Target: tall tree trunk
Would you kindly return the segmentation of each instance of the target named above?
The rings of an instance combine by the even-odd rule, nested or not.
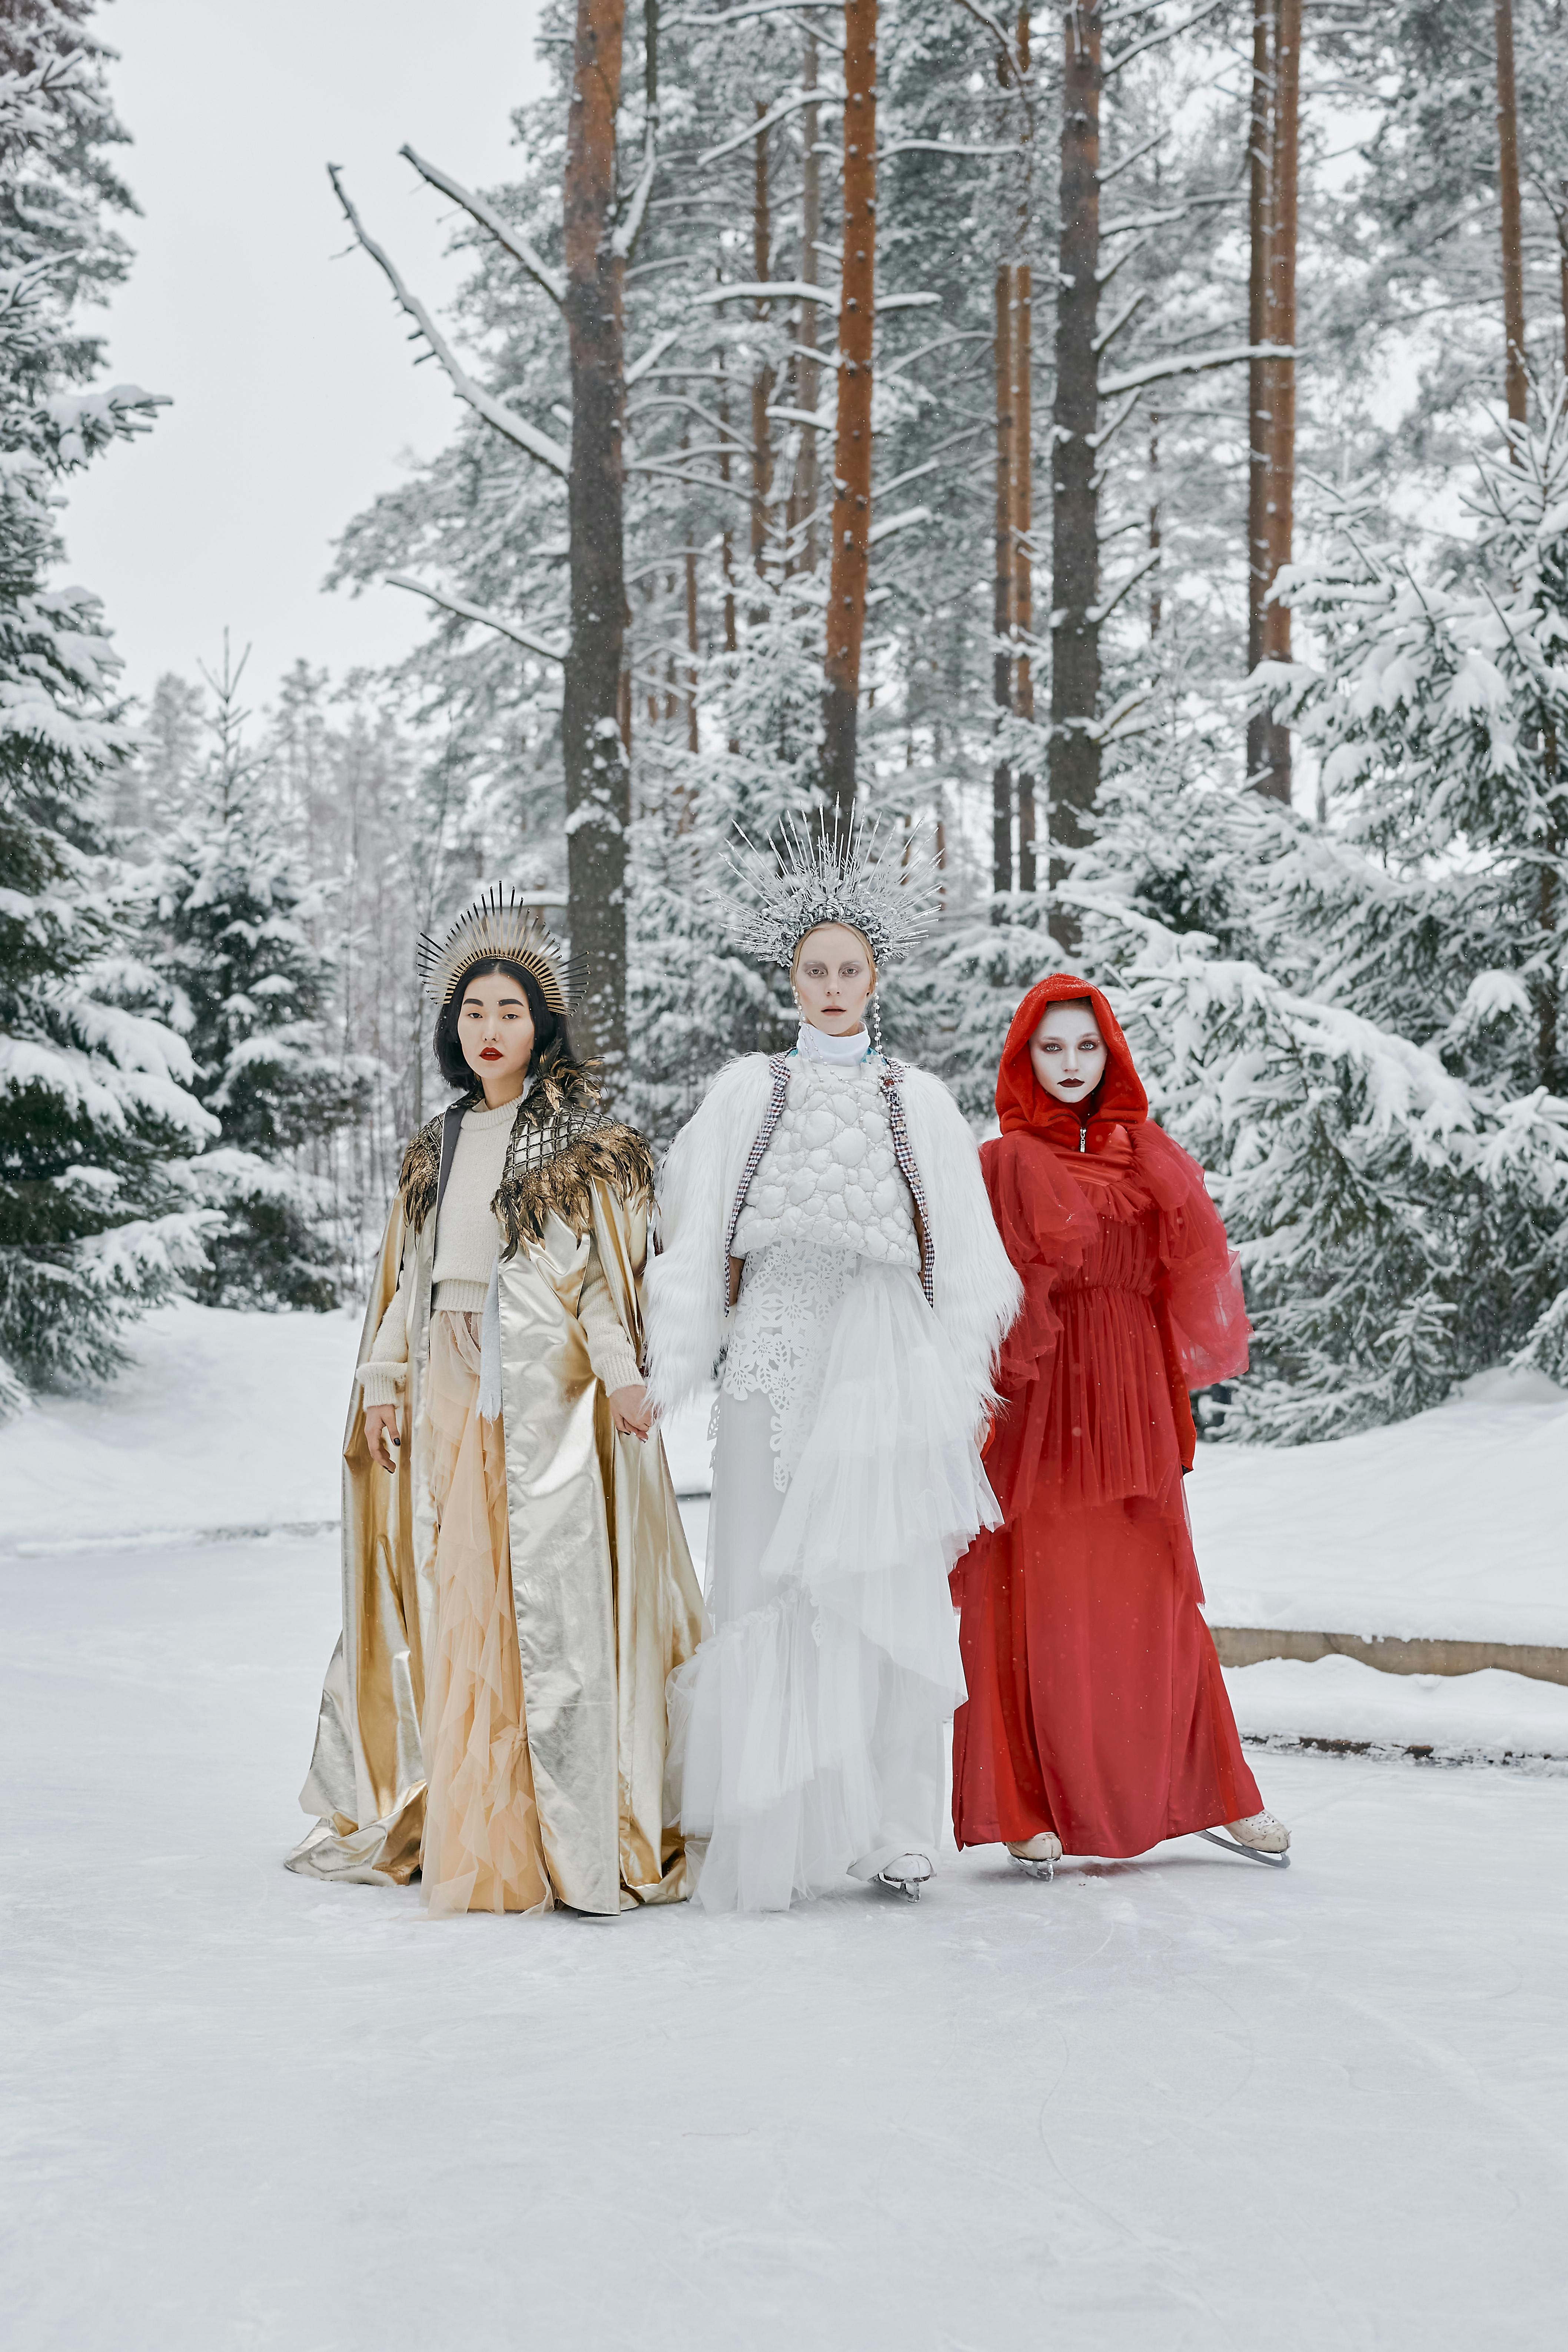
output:
[[[1032,722],[1036,715],[1032,662],[1025,642],[1033,631],[1032,486],[1032,268],[1027,257],[1032,220],[1035,113],[1032,98],[1026,89],[1016,261],[1014,272],[1015,305],[1013,336],[1013,522],[1014,548],[1013,624],[1018,644],[1014,681],[1014,706],[1020,719]],[[1017,839],[1017,887],[1031,894],[1037,887],[1037,820],[1035,778],[1026,769],[1016,775]],[[1029,0],[1020,0],[1016,25],[1016,46],[1020,70],[1026,79],[1031,69],[1031,14]]]
[[[803,110],[803,180],[800,278],[804,284],[818,284],[817,244],[820,236],[820,159],[817,154],[818,109],[814,101]],[[802,426],[796,479],[796,508],[805,528],[803,569],[815,572],[817,560],[816,507],[818,491],[816,432],[814,427]],[[802,411],[815,415],[820,394],[820,371],[815,356],[817,345],[817,303],[809,299],[801,303],[795,365],[796,404]],[[803,88],[815,89],[818,77],[818,55],[815,28],[808,17],[802,72]]]
[[[1152,406],[1149,423],[1148,455],[1150,476],[1150,497],[1148,509],[1148,552],[1159,557],[1163,541],[1160,489],[1160,411]],[[1156,562],[1152,570],[1152,585],[1149,597],[1149,630],[1152,642],[1159,635],[1163,614],[1159,565]]]
[[[1508,415],[1512,423],[1523,425],[1528,414],[1528,383],[1525,358],[1525,319],[1521,215],[1514,56],[1512,0],[1494,0],[1498,125],[1504,313],[1506,342],[1505,389]]]
[[[844,219],[831,567],[826,626],[824,778],[834,811],[841,822],[850,817],[855,805],[860,662],[864,635],[871,509],[871,414],[876,231],[876,46],[879,0],[845,0]]]
[[[569,922],[573,952],[584,964],[586,983],[577,1016],[584,1045],[605,1062],[611,1088],[619,1086],[625,1069],[626,933],[625,895],[630,775],[620,725],[622,660],[626,615],[624,572],[622,447],[624,350],[611,229],[615,171],[615,131],[622,68],[624,0],[577,0],[573,86],[563,192],[573,425],[569,486],[571,642],[564,667],[562,723],[567,815]]]
[[[1013,530],[1013,375],[1011,345],[1012,270],[1005,259],[996,267],[994,299],[995,478],[994,589],[994,700],[1000,717],[1010,716],[1012,706],[1012,665],[1009,648],[1012,628],[1014,551]],[[999,759],[994,765],[992,835],[993,892],[1008,894],[1014,887],[1013,851],[1013,779],[1007,761]]]
[[[1543,749],[1550,809],[1540,872],[1538,914],[1545,943],[1538,1010],[1538,1084],[1555,1095],[1562,1092],[1560,1067],[1561,957],[1558,940],[1562,859],[1563,840],[1556,793],[1560,765],[1556,728],[1549,717],[1543,727]]]
[[[1293,349],[1296,338],[1296,293],[1299,163],[1299,108],[1301,0],[1276,0],[1273,66],[1274,100],[1265,339],[1271,344]],[[1289,358],[1266,361],[1268,424],[1266,485],[1267,583],[1269,586],[1292,556],[1295,442],[1295,360]],[[1291,795],[1291,756],[1289,731],[1270,719],[1266,741],[1267,765],[1252,779],[1259,791],[1288,804]],[[1269,601],[1263,615],[1263,659],[1282,662],[1290,659],[1290,614],[1288,606]]]
[[[1019,644],[1015,674],[1015,708],[1019,718],[1031,723],[1036,716],[1032,664],[1026,642],[1033,631],[1032,489],[1032,270],[1025,260],[1016,265],[1014,275],[1016,296],[1014,321],[1014,464],[1013,468],[1014,624]],[[1017,887],[1031,894],[1037,889],[1037,823],[1035,777],[1023,770],[1016,776],[1017,833]],[[1020,12],[1020,43],[1026,65],[1026,14]]]
[[[1069,1],[1062,9],[1064,46],[1060,131],[1059,232],[1053,447],[1053,647],[1049,765],[1053,887],[1066,875],[1065,856],[1089,838],[1100,783],[1100,752],[1095,728],[1100,699],[1098,489],[1093,440],[1098,420],[1096,332],[1100,249],[1099,185],[1101,23],[1100,0]],[[1058,910],[1052,927],[1064,946],[1076,941],[1077,924]]]
[[[694,755],[700,749],[698,702],[700,639],[697,555],[689,540],[683,555],[685,618],[688,658],[685,701],[686,705],[688,750]],[[689,446],[689,433],[683,433],[682,449]],[[690,824],[689,803],[683,829]]]
[[[723,502],[724,518],[721,533],[721,563],[724,589],[722,604],[724,647],[731,655],[738,650],[738,636],[732,535],[729,517],[733,509],[728,498]],[[731,419],[726,376],[721,357],[718,363],[719,386],[717,405],[721,429],[719,464],[720,482],[728,487],[731,481]]]
[[[1270,261],[1275,194],[1275,146],[1276,0],[1253,0],[1253,43],[1249,145],[1249,216],[1250,242],[1248,341],[1255,349],[1268,340],[1270,310]],[[1268,362],[1255,357],[1248,362],[1247,674],[1265,658],[1267,593],[1272,576],[1270,528],[1272,377]],[[1289,738],[1269,713],[1257,713],[1248,719],[1247,748],[1247,778],[1258,789],[1272,794],[1276,774],[1289,766]]]
[[[753,570],[760,577],[764,573],[768,523],[768,503],[772,488],[773,460],[768,408],[772,399],[773,383],[772,369],[759,363],[752,386],[752,445],[751,551]],[[767,133],[762,131],[753,140],[753,271],[756,283],[769,283],[772,276],[772,237]],[[770,314],[769,301],[760,297],[753,308],[758,325],[765,325]],[[767,109],[761,100],[754,102],[759,118],[766,114]],[[760,621],[764,615],[754,608],[752,621]]]

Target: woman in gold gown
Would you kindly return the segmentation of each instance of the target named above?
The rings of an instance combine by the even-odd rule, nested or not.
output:
[[[328,1669],[302,1808],[318,1817],[288,1867],[321,1878],[402,1885],[418,1869],[430,1911],[574,1909],[603,1914],[688,1894],[687,1856],[664,1809],[665,1680],[702,1638],[702,1609],[663,1451],[642,1384],[642,1306],[652,1169],[643,1137],[608,1117],[567,1038],[564,992],[554,946],[519,901],[492,891],[421,955],[426,988],[438,1004],[436,1056],[460,1097],[408,1145],[369,1303],[343,1453],[342,1633]]]

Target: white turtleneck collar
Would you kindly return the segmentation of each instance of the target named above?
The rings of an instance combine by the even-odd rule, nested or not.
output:
[[[863,1026],[850,1034],[836,1035],[824,1032],[808,1024],[802,1024],[798,1034],[796,1051],[803,1060],[839,1065],[851,1065],[863,1059],[870,1050],[870,1037]]]

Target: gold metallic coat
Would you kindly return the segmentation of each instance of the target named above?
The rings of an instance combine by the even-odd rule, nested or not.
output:
[[[585,1178],[541,1217],[539,1234],[500,1261],[501,1376],[512,1579],[531,1758],[547,1863],[558,1900],[592,1914],[682,1898],[689,1892],[687,1856],[663,1813],[666,1677],[695,1650],[706,1626],[661,1440],[617,1436],[576,1315],[592,1244],[638,1360],[644,1353],[639,1282],[647,1247],[647,1204],[600,1171],[618,1130],[603,1130]],[[435,1596],[435,1535],[423,1463],[420,1394],[427,1355],[436,1218],[425,1212],[412,1226],[402,1197],[395,1202],[367,1309],[359,1361],[365,1360],[408,1250],[414,1255],[404,1447],[395,1476],[371,1463],[357,1387],[350,1402],[342,1487],[342,1633],[325,1677],[313,1760],[300,1801],[317,1823],[287,1860],[290,1868],[323,1878],[405,1884],[418,1863],[426,1790],[419,1722]]]

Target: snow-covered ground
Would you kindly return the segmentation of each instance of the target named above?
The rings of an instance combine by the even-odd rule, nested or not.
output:
[[[331,1538],[86,1549],[0,1564],[5,1927],[1,2215],[8,2344],[18,2352],[490,2352],[563,2343],[587,2352],[982,2352],[1042,2343],[1078,2352],[1164,2352],[1264,2344],[1273,2352],[1511,2352],[1555,2341],[1562,2318],[1559,2221],[1568,2109],[1568,1779],[1314,1755],[1262,1755],[1266,1792],[1296,1831],[1294,1867],[1271,1874],[1191,1839],[1132,1864],[1072,1864],[1038,1886],[986,1852],[950,1857],[918,1910],[858,1887],[783,1918],[713,1921],[692,1909],[584,1919],[426,1921],[416,1893],[320,1886],[281,1870],[338,1605]]]
[[[425,2352],[563,2342],[587,2352],[983,2351],[1046,2340],[1077,2352],[1160,2352],[1263,2341],[1275,2352],[1510,2352],[1552,2340],[1562,2314],[1554,2222],[1568,2144],[1568,1690],[1509,1675],[1391,1677],[1347,1659],[1262,1663],[1226,1676],[1268,1801],[1295,1829],[1293,1868],[1270,1874],[1192,1839],[1133,1864],[1071,1863],[1042,1887],[988,1853],[952,1854],[918,1910],[858,1887],[784,1918],[711,1921],[699,1912],[429,1924],[414,1892],[324,1888],[282,1871],[337,1612],[337,1451],[358,1318],[225,1317],[182,1306],[142,1327],[134,1370],[99,1401],[52,1404],[0,1431],[0,1750],[4,1754],[0,2217],[9,2343],[23,2352]],[[1403,1429],[1295,1454],[1205,1453],[1192,1484],[1215,1621],[1563,1640],[1565,1400],[1496,1384]],[[695,1550],[706,1518],[705,1409],[669,1433]],[[1409,1748],[1525,1769],[1447,1769],[1405,1759]],[[1299,1742],[1367,1742],[1370,1756],[1301,1749]]]

